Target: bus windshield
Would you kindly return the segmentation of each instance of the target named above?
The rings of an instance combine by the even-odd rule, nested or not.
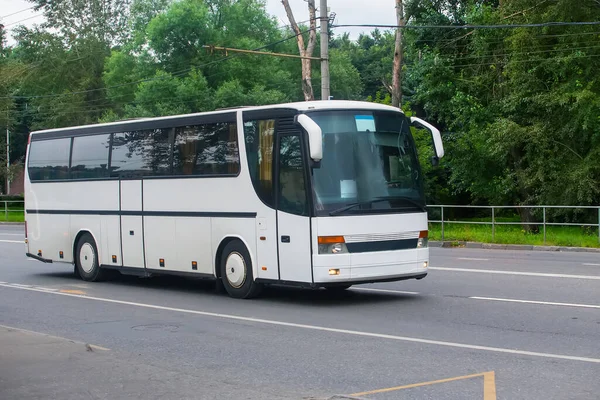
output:
[[[417,156],[415,143],[410,132],[408,119],[401,112],[373,111],[358,110],[360,111],[318,111],[307,113],[321,128],[323,133],[323,155],[320,166],[313,169],[312,175],[316,212],[317,216],[328,216],[362,214],[420,212],[425,210],[425,205],[421,171]]]

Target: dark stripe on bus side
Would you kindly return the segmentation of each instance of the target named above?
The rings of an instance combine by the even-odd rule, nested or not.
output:
[[[175,211],[135,211],[101,210],[55,210],[31,209],[26,212],[32,214],[68,215],[102,215],[125,216],[148,216],[171,217],[202,217],[225,218],[256,218],[257,213],[245,212],[197,212]]]
[[[418,239],[405,239],[401,240],[379,241],[364,242],[350,243],[345,243],[349,253],[358,253],[371,252],[390,251],[399,250],[416,249],[417,247]]]

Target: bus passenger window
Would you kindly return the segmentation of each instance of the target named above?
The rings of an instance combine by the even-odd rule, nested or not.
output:
[[[109,175],[108,164],[110,141],[110,134],[96,135],[78,137],[74,137],[72,150],[70,176],[71,179],[85,179],[104,178]]]

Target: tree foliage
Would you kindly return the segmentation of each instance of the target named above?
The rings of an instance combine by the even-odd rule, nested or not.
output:
[[[127,118],[204,111],[233,106],[269,104],[303,100],[302,65],[298,59],[224,52],[211,47],[217,46],[298,54],[296,35],[299,30],[305,42],[309,42],[308,25],[299,24],[297,31],[277,27],[277,21],[265,11],[264,0],[61,0],[31,0],[46,15],[47,24],[29,29],[20,26],[12,32],[16,45],[6,46],[4,29],[0,29],[0,124],[11,126],[15,161],[24,154],[29,130],[74,125]],[[447,154],[436,169],[430,166],[431,138],[423,131],[414,131],[426,178],[428,202],[499,204],[553,204],[600,205],[600,58],[599,35],[595,26],[553,26],[497,29],[406,29],[403,38],[402,90],[404,111],[427,119],[442,130]],[[580,0],[575,7],[571,0],[404,0],[406,25],[525,24],[553,21],[600,21],[600,4],[595,0]],[[331,95],[336,99],[356,99],[391,104],[390,92],[394,51],[394,31],[373,30],[353,40],[345,33],[330,38]],[[312,80],[320,79],[319,62],[310,62]],[[314,85],[314,97],[320,97],[320,85]],[[320,45],[317,34],[314,51],[318,54]]]

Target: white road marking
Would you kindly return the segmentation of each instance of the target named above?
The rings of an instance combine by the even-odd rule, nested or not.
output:
[[[588,266],[600,266],[600,264],[596,263],[584,263],[581,265]]]
[[[478,258],[462,257],[463,258],[458,258],[458,260],[475,261],[489,261],[489,259],[483,258]]]
[[[594,363],[600,364],[600,359],[596,358],[564,355],[558,354],[536,352],[503,348],[475,345],[418,338],[351,330],[332,328],[322,326],[285,322],[281,321],[239,316],[235,315],[185,309],[105,298],[88,296],[59,292],[49,292],[33,288],[18,287],[10,285],[0,285],[0,286],[15,289],[33,291],[43,293],[50,295],[58,295],[103,302],[117,304],[160,310],[205,316],[229,320],[234,320],[279,326],[334,333],[399,341],[417,343],[436,345],[440,346],[492,352],[537,357]]]
[[[33,288],[35,286],[33,285],[29,285],[13,283],[11,284],[9,284],[9,285],[17,287],[29,288]]]
[[[0,284],[7,284],[7,282],[0,281]]]
[[[48,288],[36,286],[35,288],[46,291],[50,291],[55,292],[53,291],[58,291],[61,289],[49,288]]]
[[[496,274],[511,275],[532,276],[541,277],[562,278],[582,279],[586,280],[600,280],[600,276],[578,275],[559,274],[545,273],[523,272],[519,271],[509,271],[489,270],[481,269],[459,268],[433,267],[429,267],[430,270],[452,271],[459,272],[466,272],[481,273]]]
[[[0,242],[5,243],[18,243],[25,244],[24,240],[19,241],[9,240],[0,240]]]
[[[473,296],[468,299],[486,300],[491,301],[508,302],[521,303],[533,304],[546,305],[563,306],[572,307],[591,308],[600,309],[600,305],[579,304],[573,303],[548,302],[542,301],[523,300],[515,299],[493,298],[487,297],[483,297]]]
[[[415,295],[420,293],[419,292],[405,291],[393,290],[385,289],[369,288],[353,287],[352,290],[368,291],[373,292],[389,293],[398,294],[411,294]]]
[[[20,236],[24,238],[24,234],[20,233],[19,234],[13,233],[0,233],[0,236]]]

